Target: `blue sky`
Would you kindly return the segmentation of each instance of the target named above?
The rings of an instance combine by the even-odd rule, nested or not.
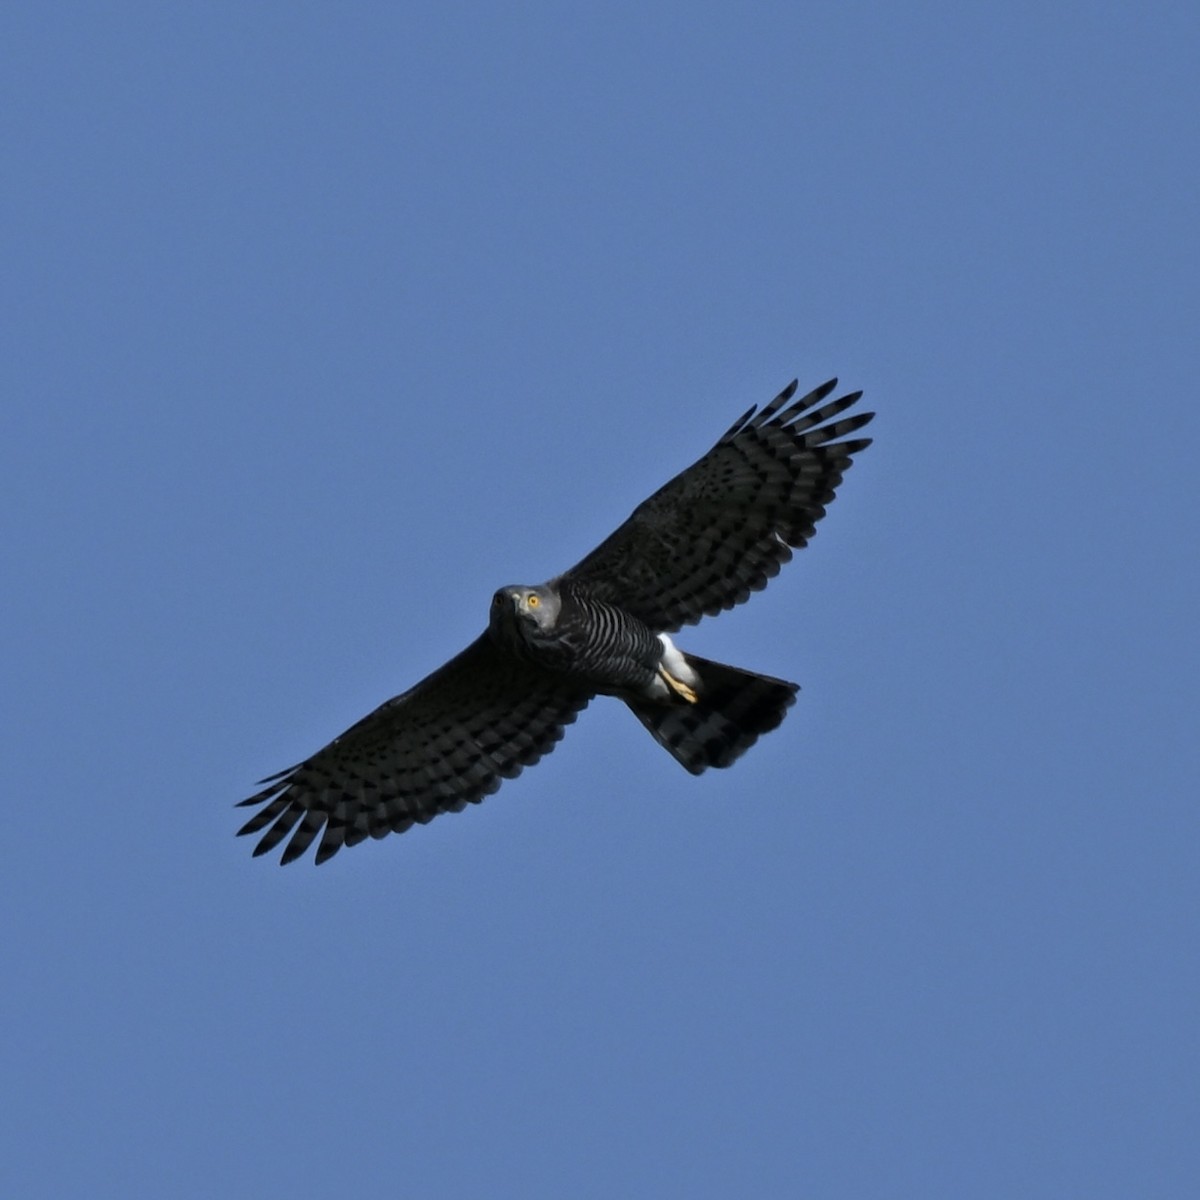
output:
[[[1200,285],[1194,4],[721,6],[76,5],[16,4],[0,17],[2,427],[7,830],[0,1187],[6,1195],[477,1197],[1176,1197],[1196,1193],[1200,1112],[1196,484]],[[790,718],[730,771],[689,778],[617,703],[596,703],[550,758],[476,809],[342,854],[323,868],[251,859],[233,803],[474,638],[497,584],[545,578],[575,561],[751,404],[836,374],[877,410],[874,437],[810,547],[753,603],[685,634],[685,647],[801,682]]]

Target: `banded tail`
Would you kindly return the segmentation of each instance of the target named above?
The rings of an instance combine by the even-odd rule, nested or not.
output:
[[[699,774],[710,767],[727,768],[757,741],[758,737],[778,727],[799,690],[799,685],[686,654],[686,663],[698,674],[700,683],[694,704],[676,696],[666,702],[637,697],[624,697],[627,704],[653,737],[690,773]]]

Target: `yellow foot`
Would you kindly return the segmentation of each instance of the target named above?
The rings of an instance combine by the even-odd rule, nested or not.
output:
[[[670,690],[687,702],[693,704],[697,702],[698,698],[697,694],[689,685],[670,674],[661,664],[657,671]]]

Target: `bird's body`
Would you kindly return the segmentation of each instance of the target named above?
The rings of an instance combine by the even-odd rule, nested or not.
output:
[[[778,725],[798,690],[795,684],[686,656],[666,633],[657,633],[641,620],[614,605],[594,599],[567,579],[534,586],[512,586],[500,589],[494,598],[488,634],[509,650],[572,684],[582,684],[593,693],[622,698],[662,745],[693,774],[710,767],[728,765],[761,734]],[[726,716],[734,708],[735,695],[742,698],[737,719]]]
[[[541,667],[587,684],[597,694],[620,695],[626,692],[652,694],[659,679],[659,669],[665,650],[663,641],[648,625],[615,605],[596,600],[568,582],[551,581],[537,586],[511,586],[500,589],[494,597],[488,633],[500,644]]]
[[[653,675],[659,647],[653,630],[616,606],[595,600],[570,585],[553,582],[535,586],[511,586],[500,589],[494,597],[488,633],[499,643],[549,670],[568,673],[593,685],[595,691],[610,693],[623,687],[636,685],[638,674]]]
[[[858,392],[817,407],[837,383],[833,380],[785,408],[796,390],[795,382],[760,412],[748,411],[705,456],[646,500],[616,532],[571,570],[543,584],[503,586],[494,596],[487,629],[471,646],[409,691],[387,702],[305,762],[265,781],[267,788],[242,803],[264,805],[238,832],[263,834],[254,853],[268,852],[291,834],[283,862],[298,858],[324,828],[316,856],[319,863],[345,845],[405,829],[481,799],[549,751],[595,694],[621,698],[660,744],[691,773],[729,765],[782,720],[798,689],[796,684],[689,655],[674,646],[670,632],[736,605],[761,588],[811,535],[855,453],[870,439],[837,440],[867,424],[873,413],[834,420],[860,397]]]

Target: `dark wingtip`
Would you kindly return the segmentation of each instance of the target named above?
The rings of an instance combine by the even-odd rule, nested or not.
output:
[[[798,379],[794,379],[760,411],[754,419],[752,425],[757,428],[776,423],[780,418],[781,409],[792,399],[798,387]]]
[[[297,849],[293,841],[288,844],[280,858],[280,865],[285,866],[297,861],[302,855],[307,846]]]
[[[814,388],[797,402],[791,409],[797,412],[803,412],[821,402],[835,390],[838,384],[838,377],[834,376]]]
[[[718,440],[718,444],[731,438],[738,433],[755,414],[757,411],[757,405],[751,405],[749,409],[738,418]]]
[[[257,781],[255,786],[259,786],[278,781],[295,772],[305,764],[299,763],[272,774]]]

